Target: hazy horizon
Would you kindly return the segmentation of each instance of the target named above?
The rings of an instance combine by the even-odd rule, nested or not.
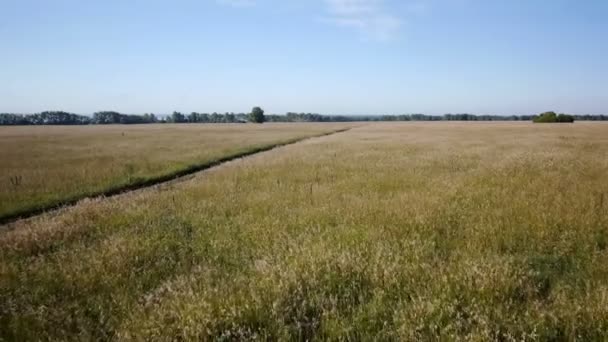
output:
[[[327,116],[362,117],[362,118],[371,117],[391,116],[412,115],[419,115],[439,117],[446,115],[462,115],[464,114],[478,116],[494,116],[498,117],[517,116],[529,116],[538,115],[547,112],[551,110],[533,113],[501,113],[497,114],[475,113],[463,113],[449,112],[437,114],[419,113],[370,113],[366,114],[350,113],[324,113],[312,112],[290,111],[282,113],[269,112],[265,111],[265,115],[272,115],[285,116],[289,113],[302,114],[311,114]],[[110,110],[101,110],[89,113],[71,112],[67,112],[74,114],[91,117],[97,112],[111,111],[126,115],[138,115],[153,114],[158,118],[170,117],[174,111],[168,112],[126,112],[112,109]],[[196,111],[175,111],[185,115],[192,113],[207,114],[218,114],[222,115],[227,114],[243,114],[248,115],[252,110],[239,112],[221,111],[212,112]],[[61,110],[48,109],[43,111],[31,112],[12,112],[0,111],[0,114],[8,113],[6,114],[29,115],[38,114],[42,112],[48,112],[65,111]],[[568,113],[556,112],[556,114],[585,115],[594,115],[592,116],[608,115],[608,111],[605,113]]]
[[[85,2],[73,0],[9,0],[0,3],[0,39],[4,48],[0,58],[0,112],[32,113],[47,110],[61,110],[89,115],[99,110],[115,110],[123,113],[220,112],[248,112],[252,106],[261,105],[267,113],[306,112],[335,115],[374,115],[420,113],[430,115],[469,113],[479,115],[528,115],[551,110],[574,114],[608,114],[608,20],[608,2],[567,0],[490,2],[479,0],[289,0],[121,1]]]

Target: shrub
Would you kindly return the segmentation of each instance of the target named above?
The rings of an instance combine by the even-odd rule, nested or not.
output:
[[[555,112],[551,111],[550,112],[546,112],[539,115],[533,118],[533,122],[536,123],[570,123],[574,122],[574,117],[570,115],[562,114],[557,115]]]
[[[572,123],[574,122],[574,118],[572,115],[560,114],[557,117],[557,122],[568,123]]]

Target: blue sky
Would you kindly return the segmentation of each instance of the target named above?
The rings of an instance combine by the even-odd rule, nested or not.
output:
[[[63,110],[86,114],[101,110],[115,110],[127,113],[166,113],[176,110],[186,112],[244,112],[258,104],[273,114],[291,111],[336,114],[462,113],[491,114],[527,114],[550,110],[573,113],[608,113],[608,1],[600,0],[261,0],[0,0],[0,112],[34,112],[44,110]]]

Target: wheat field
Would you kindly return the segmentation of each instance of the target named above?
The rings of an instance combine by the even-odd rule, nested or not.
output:
[[[154,125],[38,126],[0,127],[0,218],[23,213],[103,192],[149,181],[227,157],[241,154],[258,149],[344,128],[347,124],[271,124],[261,125],[239,124],[208,124],[202,125],[158,124]]]
[[[588,123],[565,125],[519,123],[370,123],[342,133],[309,140],[227,163],[200,173],[191,179],[104,199],[85,200],[72,207],[6,226],[0,232],[0,340],[319,340],[498,340],[509,341],[604,340],[608,338],[608,145],[608,124]]]

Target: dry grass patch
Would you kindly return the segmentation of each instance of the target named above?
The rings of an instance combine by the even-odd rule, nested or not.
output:
[[[81,204],[55,217],[46,216],[24,223],[0,235],[0,328],[5,339],[133,339],[144,340],[285,339],[490,340],[604,340],[608,335],[608,249],[608,203],[603,199],[608,190],[604,175],[608,173],[608,124],[534,125],[523,123],[410,123],[406,124],[373,124],[344,133],[303,142],[220,167],[168,189],[144,191]]]
[[[0,214],[0,218],[30,211],[81,198],[85,196],[140,183],[224,158],[280,143],[336,130],[348,126],[343,124],[276,124],[254,125],[247,124],[187,125],[158,124],[152,125],[68,126],[42,126],[0,127]]]

